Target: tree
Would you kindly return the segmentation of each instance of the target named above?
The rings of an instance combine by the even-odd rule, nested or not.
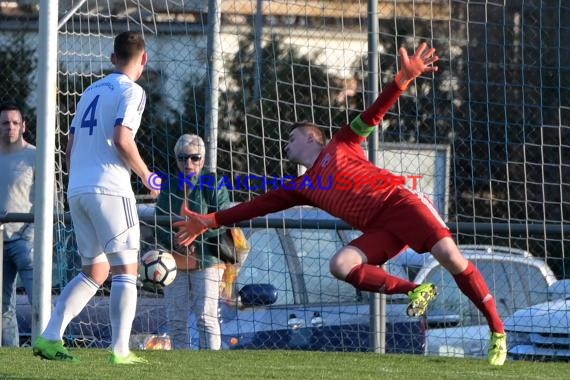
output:
[[[336,112],[331,112],[331,108],[342,109],[337,99],[343,90],[341,80],[327,72],[326,68],[314,64],[316,56],[304,56],[292,48],[284,48],[282,41],[275,35],[261,50],[260,76],[256,77],[255,51],[252,36],[240,40],[240,47],[227,66],[228,76],[225,81],[229,85],[221,94],[220,98],[218,156],[218,162],[226,163],[219,173],[233,176],[250,174],[280,177],[284,175],[297,175],[297,168],[292,164],[285,161],[282,148],[289,135],[288,127],[297,121],[306,120],[328,128],[332,132],[332,125],[341,125],[336,118]],[[185,100],[185,121],[203,135],[203,128],[206,82],[188,84]],[[249,194],[234,192],[237,199],[249,198]],[[260,97],[255,99],[255,87],[259,83]]]
[[[35,137],[36,111],[34,107],[30,107],[27,102],[32,92],[33,86],[31,75],[36,71],[37,62],[35,49],[30,48],[26,42],[24,33],[17,33],[0,46],[0,103],[10,103],[15,104],[22,108],[27,124],[29,132],[29,136],[24,136],[33,144],[35,144]]]

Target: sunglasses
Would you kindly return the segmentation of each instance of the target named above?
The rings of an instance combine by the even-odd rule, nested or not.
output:
[[[189,154],[191,155],[183,154],[178,154],[177,156],[177,160],[180,162],[185,162],[189,159],[193,162],[199,162],[202,158],[203,157],[199,154]]]

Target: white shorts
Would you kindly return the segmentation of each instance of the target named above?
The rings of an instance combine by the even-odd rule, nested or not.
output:
[[[126,251],[138,251],[140,247],[140,229],[135,199],[94,193],[76,195],[68,199],[76,239],[79,253],[83,258],[95,258],[103,253],[108,254]]]

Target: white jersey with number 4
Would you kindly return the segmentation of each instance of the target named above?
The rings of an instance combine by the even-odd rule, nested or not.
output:
[[[74,137],[70,160],[71,166],[68,189],[68,197],[86,193],[96,193],[128,197],[134,196],[130,180],[130,168],[122,160],[113,141],[114,128],[118,125],[123,125],[131,129],[134,137],[139,127],[146,100],[145,91],[126,75],[121,73],[112,73],[94,83],[86,89],[78,104],[76,114],[71,124],[70,132]]]

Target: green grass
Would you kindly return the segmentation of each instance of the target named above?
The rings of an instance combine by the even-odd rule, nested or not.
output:
[[[152,364],[133,366],[113,366],[108,364],[109,352],[95,349],[74,349],[70,351],[81,360],[80,365],[42,360],[33,356],[30,348],[9,349],[0,347],[0,379],[103,379],[136,380],[205,379],[225,380],[252,379],[300,379],[304,380],[321,379],[363,380],[368,379],[427,379],[431,380],[448,379],[565,379],[570,378],[570,367],[568,363],[538,363],[519,361],[509,361],[502,367],[491,367],[484,360],[400,355],[380,355],[372,353],[334,353],[294,351],[146,351],[139,354],[149,360]]]

